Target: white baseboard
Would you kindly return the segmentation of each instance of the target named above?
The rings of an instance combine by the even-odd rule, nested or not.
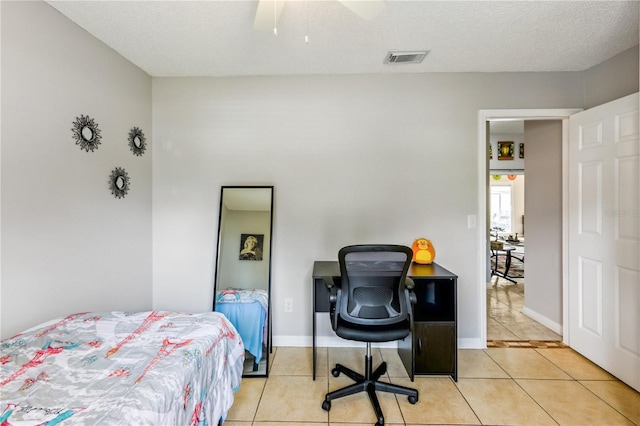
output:
[[[486,349],[487,345],[486,341],[479,338],[458,338],[457,342],[458,344],[458,349]]]
[[[273,346],[302,347],[312,347],[312,336],[289,336],[285,335],[277,336],[273,335]],[[336,336],[317,336],[316,341],[316,347],[364,347],[364,342],[359,342],[346,340]],[[392,342],[376,343],[372,345],[373,347],[386,348],[397,348],[397,344],[394,340]]]
[[[273,335],[273,346],[294,347],[312,347],[312,336],[301,336],[279,335]],[[336,336],[317,336],[316,343],[317,347],[362,347],[364,343],[346,340]],[[458,341],[458,349],[482,349],[486,348],[486,341],[476,338],[460,338]],[[387,342],[383,343],[374,343],[372,346],[382,348],[397,348],[397,342]]]
[[[312,347],[312,336],[302,336],[280,335],[273,335],[273,346],[301,347]]]
[[[554,332],[562,336],[563,334],[563,329],[562,325],[555,322],[542,315],[537,312],[525,307],[522,308],[522,313],[553,331]]]

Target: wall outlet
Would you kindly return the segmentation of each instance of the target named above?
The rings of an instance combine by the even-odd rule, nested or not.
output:
[[[285,298],[284,301],[284,312],[288,313],[292,313],[293,311],[293,299],[291,298]]]

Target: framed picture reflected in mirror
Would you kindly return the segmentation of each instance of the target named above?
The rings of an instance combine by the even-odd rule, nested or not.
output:
[[[239,260],[263,260],[263,252],[264,234],[241,234],[240,249],[239,256]]]

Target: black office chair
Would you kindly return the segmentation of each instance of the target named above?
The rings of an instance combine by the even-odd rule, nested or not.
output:
[[[354,380],[356,383],[326,394],[322,407],[326,412],[331,409],[331,400],[360,392],[367,391],[377,419],[376,426],[384,426],[384,418],[375,390],[407,395],[410,403],[415,404],[418,400],[418,390],[377,380],[386,372],[386,365],[384,361],[374,372],[372,367],[371,342],[386,342],[403,339],[409,335],[412,328],[412,304],[415,300],[413,293],[413,281],[406,276],[412,257],[412,251],[409,247],[396,245],[355,245],[342,248],[338,253],[341,275],[340,279],[334,281],[333,277],[324,277],[325,284],[330,292],[330,313],[333,329],[337,335],[345,339],[366,342],[365,371],[364,376],[338,363],[332,370],[332,376],[337,377],[342,373]]]

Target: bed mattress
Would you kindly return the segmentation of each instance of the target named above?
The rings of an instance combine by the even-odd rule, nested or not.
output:
[[[244,345],[237,331],[227,318],[217,312],[191,313],[153,311],[149,312],[95,312],[74,314],[45,323],[1,342],[0,357],[0,424],[27,425],[83,424],[146,425],[215,425],[232,405],[235,391],[240,387],[244,357]]]

